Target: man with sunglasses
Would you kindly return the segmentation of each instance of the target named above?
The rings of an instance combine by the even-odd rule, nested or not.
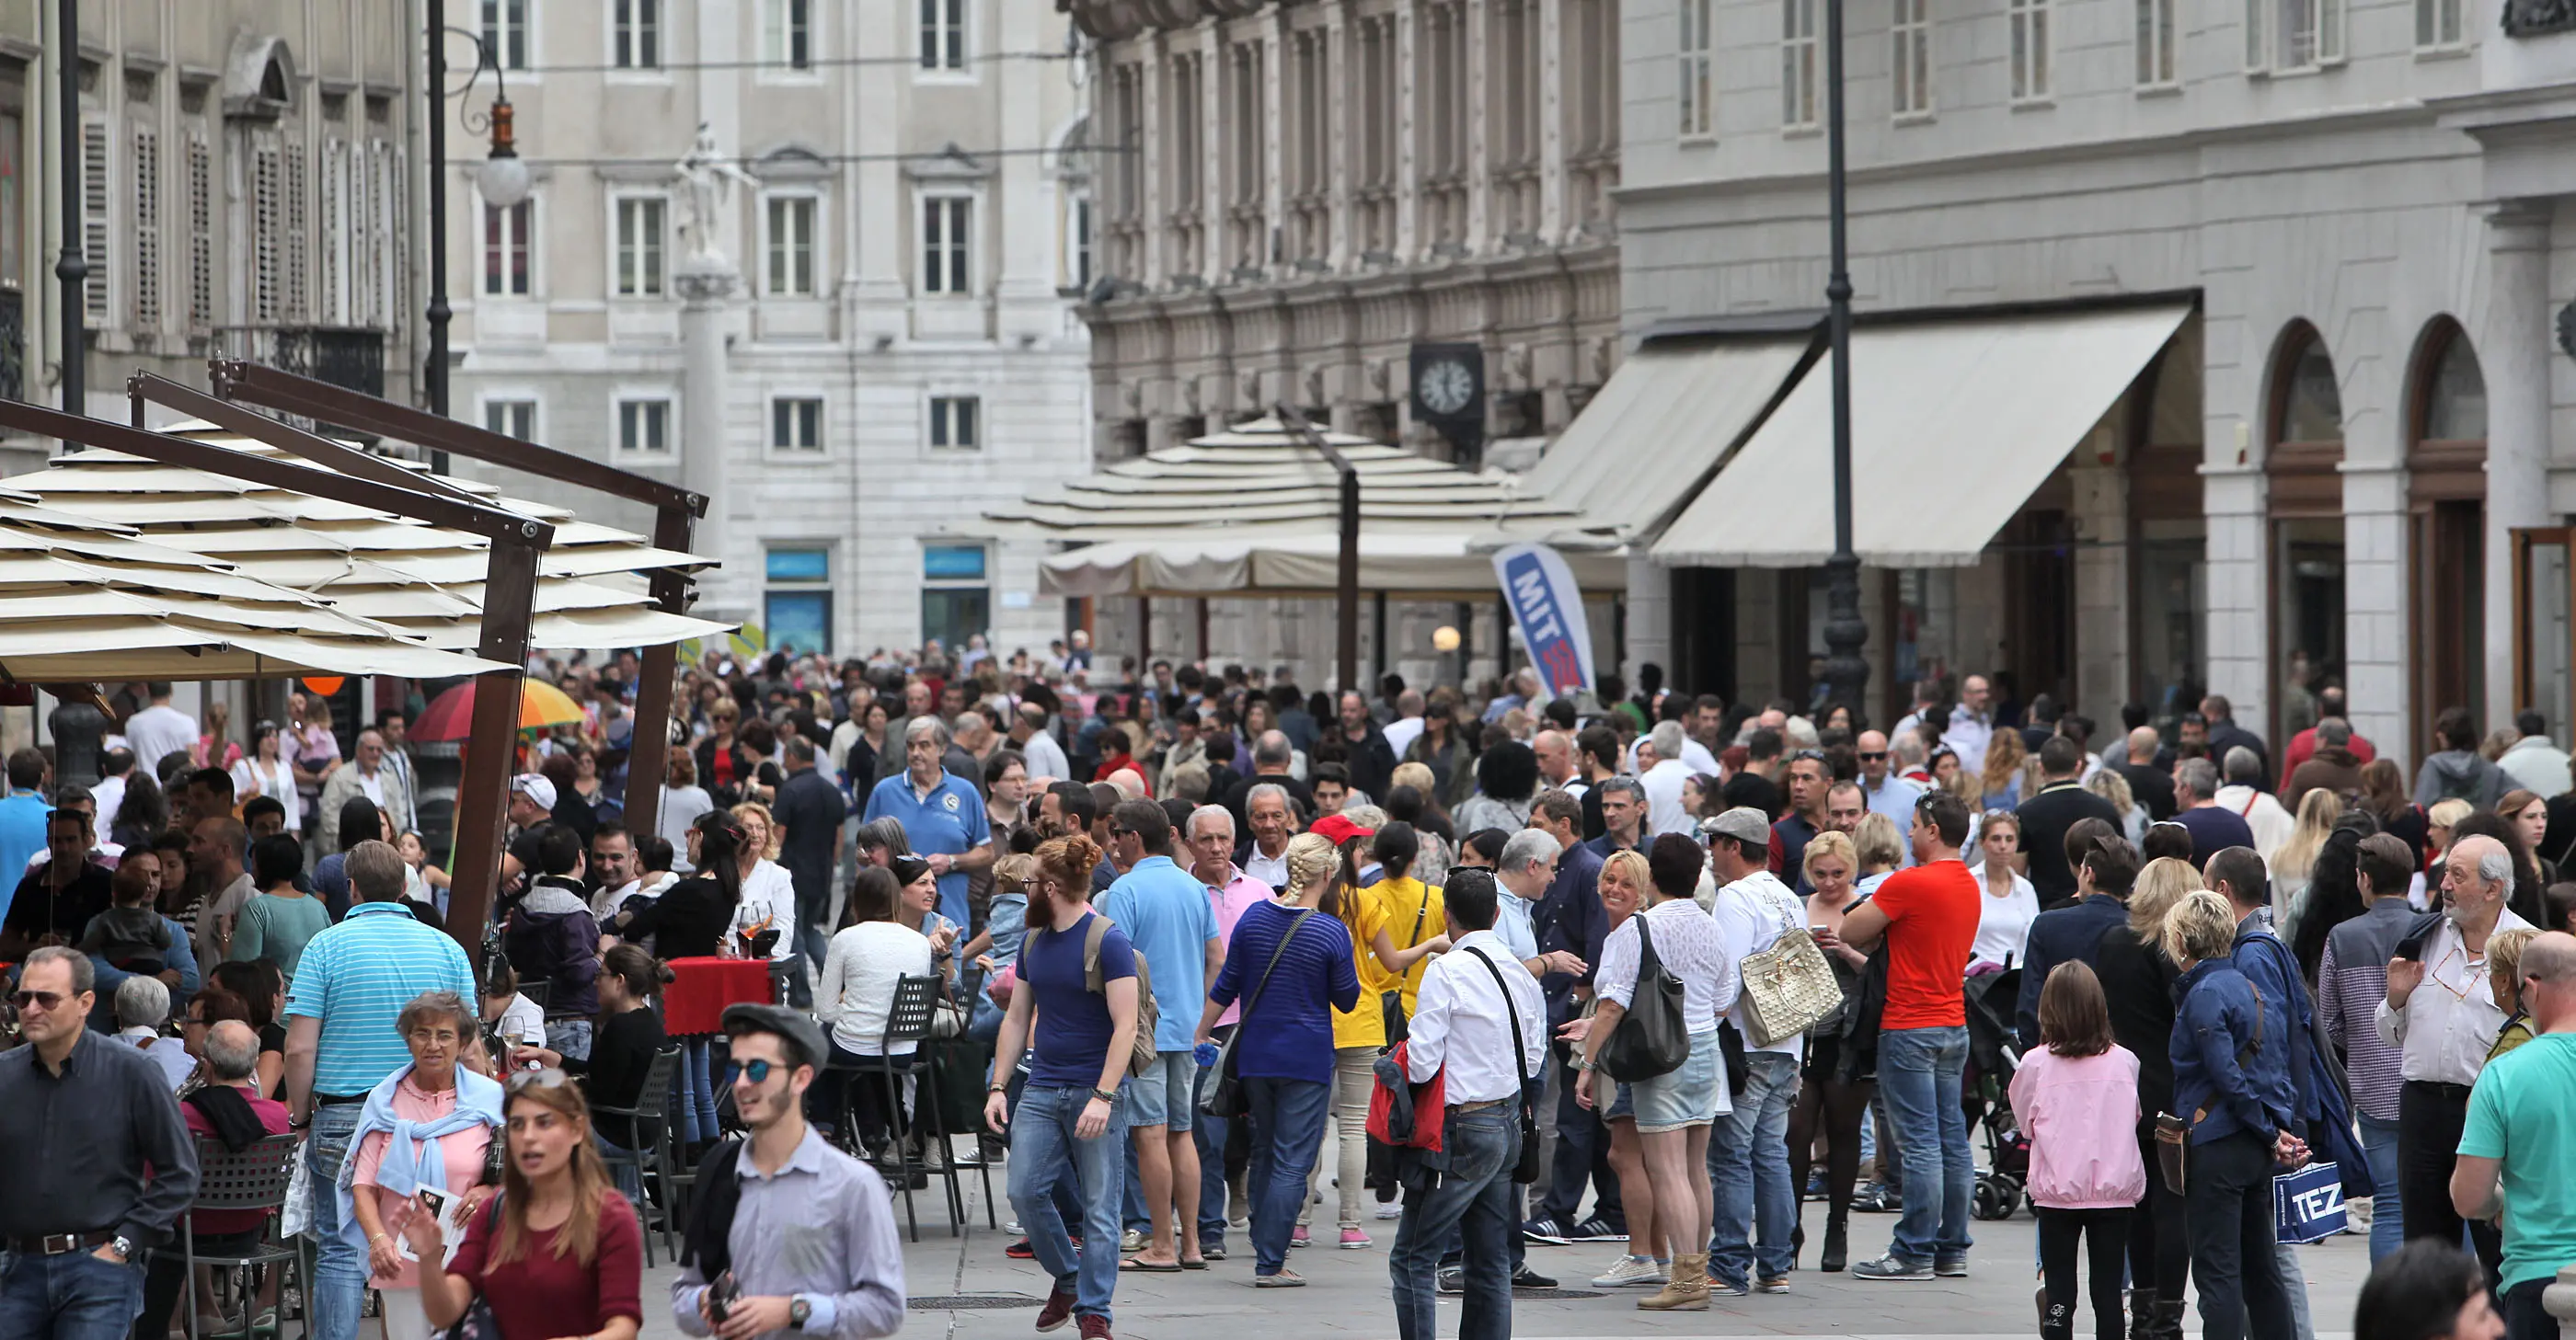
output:
[[[679,1274],[670,1288],[674,1320],[690,1336],[719,1335],[731,1340],[794,1335],[828,1335],[850,1340],[893,1335],[906,1319],[902,1255],[887,1188],[877,1172],[829,1145],[803,1118],[804,1097],[828,1052],[821,1028],[800,1012],[778,1006],[741,1003],[726,1007],[721,1023],[730,1041],[729,1087],[750,1139],[740,1145],[720,1145],[699,1167]],[[723,1323],[713,1321],[709,1286],[729,1276],[733,1294]]]
[[[1924,788],[1892,771],[1892,743],[1887,735],[1875,730],[1865,730],[1855,740],[1855,754],[1859,769],[1859,785],[1869,812],[1885,815],[1904,833],[1910,826],[1914,803],[1923,793]]]
[[[0,1336],[85,1340],[121,1340],[142,1308],[144,1277],[137,1258],[145,1247],[159,1245],[194,1197],[199,1177],[195,1149],[161,1069],[139,1050],[89,1032],[86,1019],[95,1002],[90,961],[70,949],[50,945],[29,954],[12,997],[27,1044],[0,1056]]]

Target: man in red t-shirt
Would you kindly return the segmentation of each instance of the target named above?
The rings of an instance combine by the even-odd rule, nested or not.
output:
[[[1974,1172],[1960,1090],[1967,1053],[1963,982],[1981,912],[1979,882],[1959,859],[1970,826],[1966,804],[1945,791],[1932,791],[1918,800],[1911,825],[1915,865],[1888,877],[1872,898],[1846,915],[1840,937],[1862,950],[1886,941],[1887,986],[1878,1042],[1878,1092],[1899,1147],[1908,1194],[1887,1255],[1852,1265],[1851,1274],[1864,1279],[1909,1280],[1967,1275],[1968,1223]]]

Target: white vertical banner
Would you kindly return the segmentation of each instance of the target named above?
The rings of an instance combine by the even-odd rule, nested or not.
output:
[[[1593,685],[1593,657],[1582,594],[1567,563],[1557,551],[1545,544],[1519,543],[1494,552],[1493,561],[1498,581],[1524,640],[1525,647],[1552,698]]]

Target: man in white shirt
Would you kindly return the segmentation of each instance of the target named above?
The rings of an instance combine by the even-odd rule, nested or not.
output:
[[[2295,833],[2295,819],[2276,798],[2260,789],[2264,782],[2263,759],[2251,749],[2239,746],[2227,750],[2224,760],[2227,784],[2219,787],[2211,799],[2219,807],[2242,816],[2254,836],[2254,849],[2266,862]]]
[[[1682,722],[1669,720],[1657,724],[1645,747],[1651,749],[1654,761],[1638,777],[1648,799],[1647,837],[1668,833],[1694,833],[1697,818],[1687,813],[1682,802],[1682,786],[1696,771],[1683,759],[1688,738]]]
[[[1013,746],[1023,752],[1029,776],[1064,780],[1071,779],[1071,766],[1061,746],[1046,729],[1048,713],[1036,703],[1022,702],[1013,712],[1009,737]]]
[[[2388,966],[2386,995],[2373,1014],[2380,1039],[2402,1052],[2398,1144],[2400,1199],[2410,1241],[2422,1236],[2457,1243],[2463,1225],[2448,1192],[2471,1093],[2506,1015],[2493,998],[2487,951],[2495,933],[2530,925],[2504,906],[2514,878],[2513,860],[2501,842],[2487,836],[2471,836],[2458,840],[2446,855],[2441,876],[2449,900],[2440,922],[2424,935],[2401,940]],[[2466,1224],[2480,1257],[2492,1267],[2501,1255],[2500,1237],[2493,1223],[2479,1221]]]
[[[1712,1130],[1706,1159],[1715,1199],[1709,1274],[1713,1294],[1786,1293],[1795,1257],[1791,1236],[1798,1223],[1799,1190],[1791,1183],[1786,1130],[1803,1056],[1802,1033],[1759,1046],[1741,992],[1727,1013],[1746,1046],[1747,1082]],[[1713,910],[1726,961],[1740,965],[1747,956],[1769,949],[1785,933],[1804,934],[1804,901],[1768,869],[1771,826],[1762,810],[1739,806],[1721,814],[1710,827],[1710,861],[1720,886]],[[1828,1258],[1843,1255],[1843,1243],[1828,1241],[1823,1252]]]
[[[149,705],[127,718],[124,732],[139,763],[156,772],[161,759],[171,752],[187,752],[194,747],[201,734],[195,719],[169,706],[174,687],[169,681],[153,681],[148,686]]]
[[[1941,740],[1958,755],[1962,769],[1972,774],[1981,772],[1995,724],[1989,711],[1991,692],[1988,681],[1983,676],[1969,675],[1962,681],[1959,702],[1952,710]]]
[[[1513,1176],[1522,1149],[1524,1096],[1528,1082],[1540,1074],[1546,1041],[1544,1000],[1539,984],[1495,934],[1499,893],[1489,874],[1455,870],[1443,898],[1453,948],[1428,964],[1410,1023],[1406,1077],[1418,1085],[1445,1071],[1447,1171],[1433,1190],[1408,1197],[1389,1264],[1400,1340],[1439,1340],[1435,1266],[1453,1232],[1464,1233],[1464,1286],[1457,1340],[1509,1340],[1511,1333],[1511,1240],[1519,1235]]]
[[[1426,697],[1418,690],[1407,688],[1398,695],[1396,718],[1381,729],[1397,760],[1402,760],[1406,750],[1425,730]]]
[[[89,789],[96,804],[95,836],[103,838],[113,831],[135,760],[130,749],[108,749],[102,757],[103,777]]]
[[[1288,888],[1289,880],[1284,852],[1295,828],[1288,791],[1277,783],[1259,783],[1246,794],[1247,826],[1252,837],[1236,860],[1246,874],[1275,890]]]

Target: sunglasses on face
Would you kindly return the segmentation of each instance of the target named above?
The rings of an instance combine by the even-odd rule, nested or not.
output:
[[[727,1084],[732,1084],[738,1079],[747,1079],[754,1086],[763,1085],[776,1068],[773,1063],[765,1059],[757,1059],[747,1062],[730,1063],[727,1068]]]
[[[513,1094],[532,1088],[550,1089],[559,1087],[569,1081],[566,1072],[559,1068],[549,1067],[542,1069],[518,1072],[510,1076],[505,1085],[506,1091]]]
[[[21,1011],[32,1007],[49,1012],[58,1007],[65,999],[64,994],[44,991],[19,990],[10,995],[11,1003]]]

